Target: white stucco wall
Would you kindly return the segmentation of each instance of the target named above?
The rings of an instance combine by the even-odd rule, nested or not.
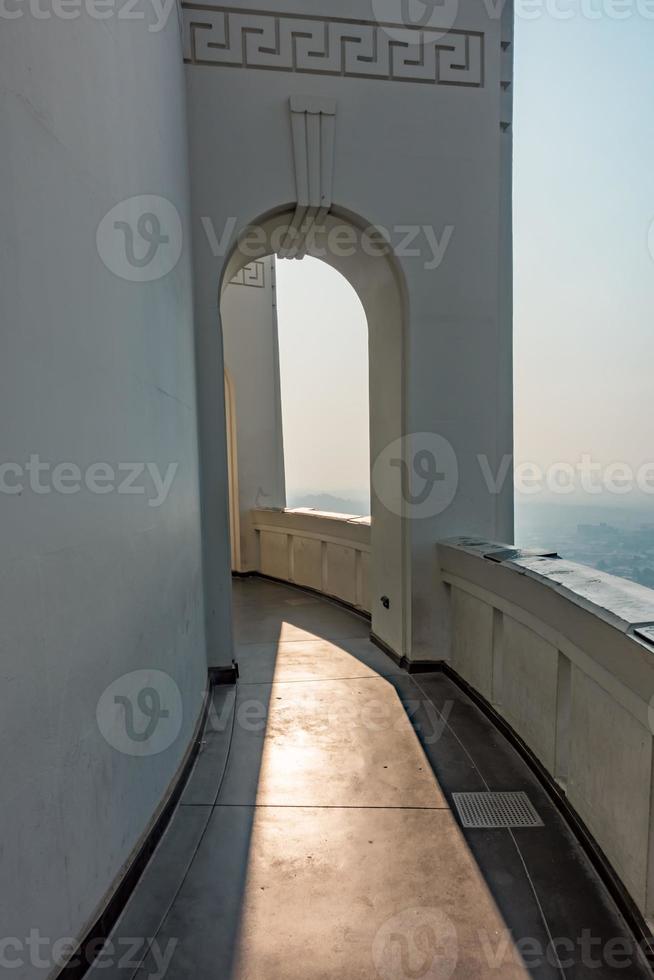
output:
[[[238,477],[240,560],[238,571],[252,571],[258,568],[258,550],[252,510],[258,507],[285,507],[284,465],[274,258],[269,256],[247,267],[224,290],[221,299],[225,367],[229,374],[233,390]]]
[[[21,494],[0,493],[0,733],[3,749],[3,804],[0,810],[0,916],[2,935],[24,940],[33,928],[51,939],[77,936],[104,897],[152,818],[180,764],[199,714],[206,676],[203,613],[190,254],[187,241],[174,271],[152,283],[127,282],[108,270],[96,251],[96,227],[106,212],[124,198],[142,194],[162,195],[175,204],[187,232],[187,167],[183,73],[176,12],[162,32],[152,33],[144,20],[36,19],[26,11],[20,19],[2,21],[0,36],[0,181],[1,461],[24,465],[31,453],[50,463],[156,463],[161,470],[178,463],[171,490],[160,507],[149,506],[152,495],[36,492],[25,486]],[[101,737],[95,707],[106,687],[124,674],[144,667],[166,671],[180,692],[183,711],[180,733],[167,750],[140,760],[118,751]],[[18,980],[47,974],[25,959],[11,975]],[[137,694],[128,682],[122,693]]]
[[[403,371],[402,409],[398,413],[376,376],[384,355],[378,347],[370,371],[372,399],[378,389],[380,430],[393,431],[383,412],[397,415],[397,434],[436,433],[450,442],[458,459],[459,491],[446,511],[407,521],[409,574],[401,584],[397,561],[371,559],[373,629],[386,638],[380,594],[392,595],[391,617],[404,601],[406,629],[389,628],[391,646],[417,660],[449,655],[447,602],[444,588],[434,591],[435,568],[433,545],[438,538],[463,532],[512,539],[512,484],[510,472],[501,493],[490,494],[477,458],[482,453],[495,474],[504,455],[512,453],[510,259],[510,137],[502,129],[512,94],[500,84],[510,81],[510,3],[502,20],[489,16],[483,3],[460,2],[454,30],[483,36],[483,70],[474,84],[435,84],[390,77],[386,64],[356,63],[357,45],[334,43],[331,56],[344,59],[334,71],[320,71],[321,40],[302,43],[320,56],[296,55],[311,68],[297,71],[289,47],[280,52],[278,70],[261,66],[268,55],[256,55],[257,42],[275,50],[274,27],[281,15],[298,15],[298,5],[290,0],[260,0],[255,9],[268,14],[269,42],[247,33],[252,67],[244,66],[241,42],[235,42],[229,65],[220,65],[221,15],[187,9],[186,20],[202,24],[214,17],[215,35],[189,39],[187,74],[189,128],[193,182],[194,241],[203,413],[212,425],[202,434],[205,498],[216,502],[216,528],[207,520],[208,540],[212,540],[208,579],[219,591],[230,557],[221,551],[220,465],[225,451],[213,423],[223,412],[217,379],[223,374],[215,297],[228,250],[213,249],[201,219],[210,219],[218,240],[229,225],[236,231],[276,209],[292,206],[296,197],[289,103],[291,95],[336,100],[333,210],[389,229],[398,245],[404,228],[429,226],[441,242],[448,226],[452,233],[440,266],[425,268],[432,256],[422,237],[418,255],[397,256],[406,321],[395,326],[403,334],[399,368]],[[339,21],[362,22],[369,42],[380,39],[379,12],[395,5],[364,0],[333,0],[311,6],[312,25],[323,20],[337,31]],[[371,453],[374,459],[391,440],[381,439],[371,410]],[[373,482],[373,529],[386,519]],[[366,307],[371,333],[375,304],[389,305],[372,289]],[[231,34],[241,36],[235,19]],[[252,3],[230,5],[251,9]]]

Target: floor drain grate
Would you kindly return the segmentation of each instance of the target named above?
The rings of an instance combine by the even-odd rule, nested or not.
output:
[[[545,826],[524,792],[472,792],[470,793],[453,793],[453,799],[462,825],[467,828],[484,828],[488,829],[511,828],[532,828]]]

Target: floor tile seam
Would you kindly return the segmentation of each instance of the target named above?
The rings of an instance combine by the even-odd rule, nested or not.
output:
[[[285,684],[330,683],[352,681],[388,680],[389,677],[398,676],[391,674],[376,674],[374,675],[358,675],[353,677],[315,678],[302,678],[293,680],[251,681],[246,681],[240,680],[240,686],[243,687],[259,685],[264,686],[273,686]]]
[[[262,809],[294,809],[317,810],[353,810],[357,811],[380,810],[399,812],[440,812],[453,814],[452,810],[447,804],[430,806],[417,806],[378,804],[318,804],[304,803],[294,804],[272,803],[233,803],[219,802],[210,806],[212,810],[225,809],[247,809],[251,810]],[[206,806],[206,804],[183,804],[187,806]]]
[[[269,640],[249,641],[239,641],[237,637],[235,639],[235,647],[258,646],[277,644],[278,645],[296,643],[304,643],[327,642],[334,643],[338,641],[365,640],[370,642],[368,637],[359,635],[355,636],[318,636],[311,634],[313,639],[302,638],[281,640],[273,638]],[[372,644],[373,649],[378,649]],[[299,630],[303,627],[297,627]]]

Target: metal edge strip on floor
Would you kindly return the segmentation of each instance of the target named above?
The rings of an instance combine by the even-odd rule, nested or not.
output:
[[[68,962],[56,976],[56,980],[80,980],[85,975],[101,952],[103,943],[107,940],[130,898],[168,826],[188,780],[198,755],[208,714],[213,682],[209,672],[204,704],[195,727],[192,738],[171,790],[157,817],[108,900],[80,941]]]

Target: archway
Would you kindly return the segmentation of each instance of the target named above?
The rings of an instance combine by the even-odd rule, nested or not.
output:
[[[345,211],[333,209],[328,215],[316,219],[312,233],[302,239],[302,253],[324,260],[343,275],[357,292],[365,311],[369,329],[370,455],[372,465],[387,447],[397,444],[400,457],[403,452],[402,438],[406,432],[405,382],[407,303],[402,274],[387,242],[361,219]],[[400,466],[375,467],[371,485],[371,541],[370,574],[372,634],[396,655],[403,656],[410,650],[410,541],[402,491]],[[231,281],[249,265],[272,254],[288,255],[289,250],[289,228],[293,227],[294,207],[290,206],[265,215],[243,228],[224,268],[220,286],[220,296]],[[295,250],[291,240],[291,253]]]

